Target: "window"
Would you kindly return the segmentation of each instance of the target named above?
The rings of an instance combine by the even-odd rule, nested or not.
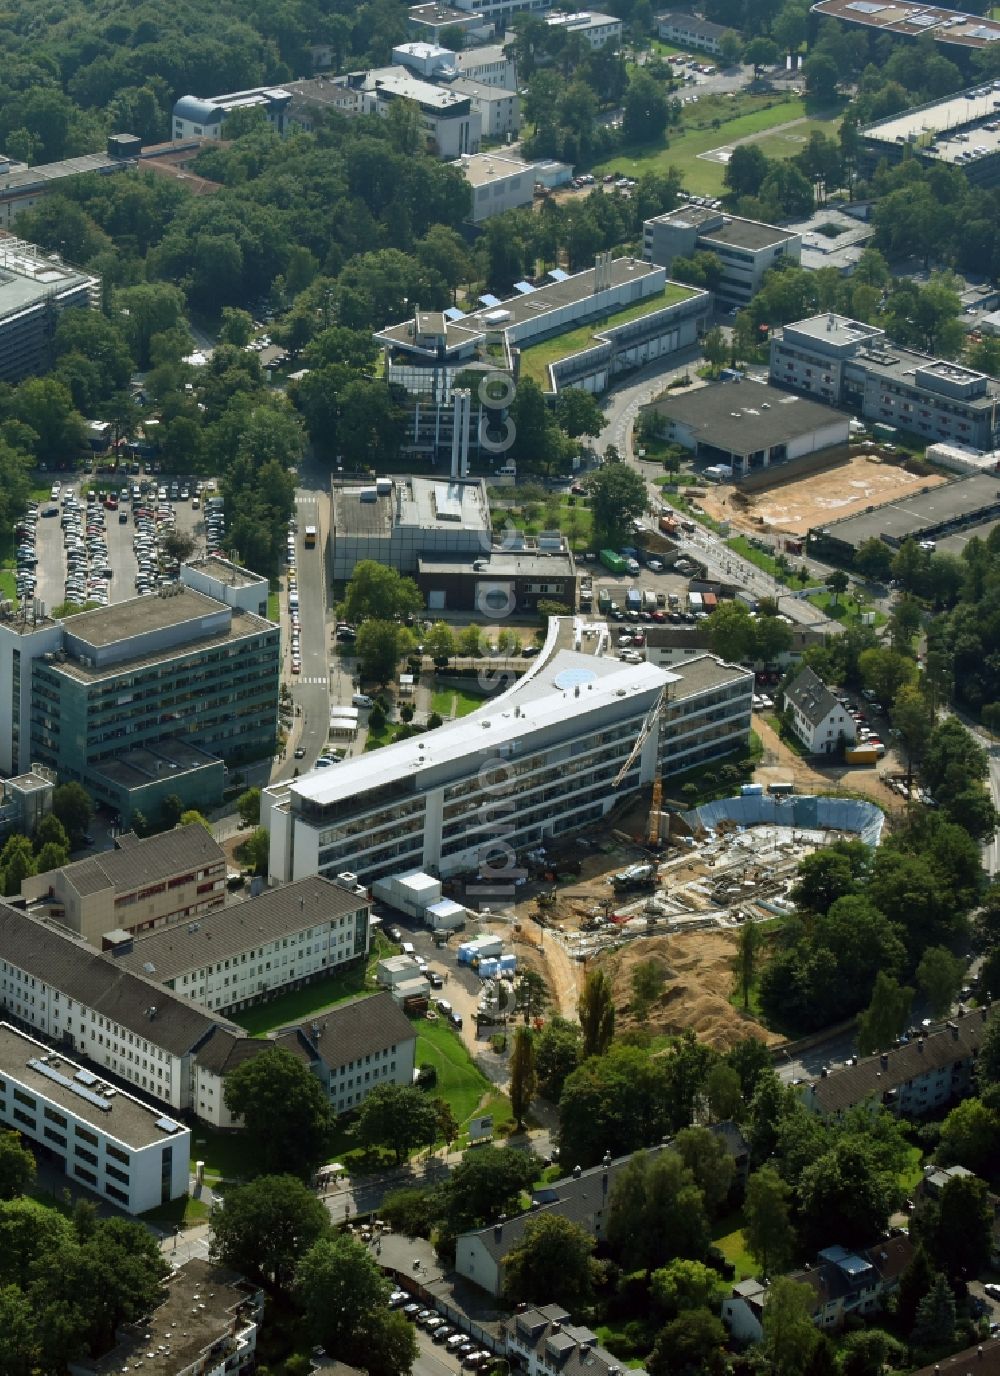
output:
[[[77,1163],[73,1167],[73,1172],[76,1176],[96,1188],[97,1180],[96,1174]]]
[[[66,1116],[47,1106],[44,1109],[44,1117],[48,1120],[56,1123],[65,1129],[67,1122]]]
[[[15,1088],[13,1092],[13,1099],[34,1111],[36,1108],[36,1102],[34,1098],[23,1091],[19,1089]]]
[[[74,1126],[75,1135],[79,1138],[89,1143],[94,1147],[98,1146],[99,1140],[96,1134],[76,1123]]]
[[[76,1156],[94,1166],[98,1164],[97,1154],[84,1147],[76,1146]]]

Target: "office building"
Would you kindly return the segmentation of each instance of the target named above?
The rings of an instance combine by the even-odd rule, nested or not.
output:
[[[864,175],[871,175],[880,163],[897,164],[904,158],[911,158],[927,167],[944,166],[960,170],[976,186],[995,186],[1000,180],[1000,80],[988,80],[984,84],[880,120],[860,130],[860,168]]]
[[[453,556],[421,556],[418,562],[417,581],[429,610],[472,611],[488,618],[508,616],[516,612],[537,613],[540,602],[557,602],[569,613],[577,607],[578,573],[572,553],[557,532],[546,541],[542,536],[531,548],[491,550],[484,556],[472,559]]]
[[[55,770],[60,778],[79,780],[95,798],[118,811],[127,826],[136,812],[155,819],[166,796],[177,795],[186,807],[204,807],[221,797],[227,766],[272,755],[276,733],[279,674],[279,628],[258,615],[222,604],[189,587],[179,586],[168,596],[139,598],[54,621],[35,609],[0,614],[0,700],[10,714],[11,733],[0,732],[0,768],[16,773],[29,758]]]
[[[620,44],[622,35],[622,23],[620,18],[600,12],[579,11],[570,13],[561,13],[548,16],[545,21],[549,28],[565,33],[579,35],[592,51],[600,50],[609,44],[616,45]]]
[[[856,726],[854,719],[812,669],[805,667],[783,691],[786,716],[794,733],[806,749],[812,753],[825,754],[839,753],[841,749],[854,743],[856,736]]]
[[[466,44],[487,43],[494,35],[494,25],[473,11],[458,9],[445,3],[431,1],[411,6],[407,14],[407,29],[415,38],[438,45],[442,36],[448,36],[449,32],[462,34]]]
[[[688,204],[645,221],[643,227],[643,260],[665,267],[669,276],[675,258],[708,251],[720,260],[722,275],[712,292],[720,302],[733,307],[745,307],[760,288],[764,274],[770,269],[785,262],[799,264],[802,244],[800,235],[794,231],[728,214],[710,207]]]
[[[36,246],[5,232],[0,232],[0,382],[13,383],[28,375],[45,371],[52,363],[52,343],[55,316],[69,308],[94,308],[100,300],[100,279],[64,264],[58,254],[47,254]]]
[[[0,780],[0,838],[4,839],[12,832],[18,832],[30,836],[44,816],[51,812],[52,800],[57,778],[50,772],[40,766],[23,774],[7,779]]]
[[[22,212],[36,208],[46,196],[60,191],[67,179],[90,174],[108,175],[124,170],[132,164],[132,159],[108,152],[88,154],[51,163],[32,166],[0,154],[0,229],[8,229]]]
[[[986,1033],[990,1007],[988,1003],[946,1024],[941,1030],[923,1035],[883,1053],[858,1059],[828,1072],[825,1068],[818,1079],[800,1088],[806,1105],[823,1116],[837,1118],[859,1106],[883,1107],[897,1116],[908,1119],[936,1111],[969,1093],[976,1061]]]
[[[656,16],[657,31],[660,40],[683,47],[718,54],[721,49],[721,40],[726,33],[731,31],[724,26],[704,19],[699,15],[688,12],[667,12]]]
[[[44,1160],[56,1163],[74,1184],[81,1184],[130,1214],[139,1214],[185,1196],[189,1189],[190,1130],[41,1042],[0,1021],[0,1122],[18,1131],[41,1149]]]
[[[466,48],[457,52],[432,42],[418,41],[399,44],[392,51],[392,63],[406,67],[417,76],[433,81],[452,82],[458,77],[508,91],[517,90],[516,63],[513,57],[508,55],[503,44],[492,44]]]
[[[180,564],[180,580],[183,586],[188,587],[228,606],[267,619],[268,579],[243,568],[219,555],[209,555]]]
[[[849,435],[849,417],[829,406],[770,387],[733,383],[708,384],[679,394],[671,394],[643,409],[659,417],[664,438],[693,452],[699,461],[727,468],[737,482],[759,471],[839,445],[847,446]]]
[[[201,917],[224,904],[227,867],[224,851],[204,827],[195,823],[143,839],[130,832],[118,836],[113,850],[95,854],[57,869],[27,877],[22,883],[21,896],[35,915],[56,921],[95,946],[99,947],[105,934],[113,931],[137,934]]]
[[[644,627],[646,643],[645,654],[647,661],[663,668],[671,669],[675,666],[712,653],[712,635],[703,628],[703,623],[694,625],[686,624],[663,624]],[[823,646],[827,638],[825,632],[808,626],[795,625],[789,628],[792,638],[790,648],[767,665],[761,664],[761,668],[785,667],[798,661],[808,649]]]
[[[569,1314],[556,1305],[544,1305],[537,1308],[524,1308],[514,1317],[505,1321],[502,1330],[510,1359],[525,1376],[581,1376],[621,1376],[621,1360],[600,1346],[597,1336],[589,1329],[573,1324]],[[638,1376],[646,1376],[642,1368],[629,1368]]]
[[[115,1376],[128,1371],[140,1371],[146,1376],[245,1376],[255,1370],[258,1326],[263,1314],[264,1293],[232,1271],[199,1258],[193,1258],[176,1267],[166,1281],[165,1296],[149,1316],[119,1329],[114,1349],[98,1359],[80,1358],[69,1362],[70,1376]]]
[[[501,835],[503,848],[521,852],[599,821],[621,797],[652,781],[658,761],[666,774],[730,753],[748,741],[753,675],[706,657],[669,673],[647,664],[627,665],[616,659],[555,648],[561,622],[552,619],[547,647],[522,678],[472,714],[421,736],[263,790],[262,821],[270,833],[270,870],[272,881],[339,872],[348,865],[364,881],[417,868],[441,876],[478,869]],[[667,691],[659,732],[651,729],[617,789],[612,782],[630,756],[647,716]]]
[[[879,328],[830,313],[786,325],[773,333],[770,350],[770,382],[780,387],[809,395],[877,424],[893,426],[934,442],[944,441],[984,450],[995,449],[1000,441],[1000,384],[980,372],[892,345]]]
[[[121,932],[104,944],[116,966],[143,975],[199,1005],[223,1014],[261,1003],[277,993],[304,986],[342,966],[364,960],[368,952],[370,904],[364,889],[311,877],[214,910],[194,920],[131,939]]]
[[[200,98],[193,95],[182,96],[174,104],[172,115],[172,132],[174,141],[195,137],[217,140],[222,138],[225,120],[228,115],[239,110],[259,110],[278,134],[283,135],[290,129],[287,117],[293,94],[289,87],[277,85],[258,87],[208,98]]]
[[[449,83],[449,89],[456,95],[467,97],[471,103],[472,109],[480,115],[482,139],[498,142],[511,139],[520,132],[520,98],[516,92],[494,84],[488,84],[470,78],[458,77]],[[520,201],[515,204],[526,204]]]
[[[358,560],[374,560],[407,574],[416,574],[421,557],[458,556],[471,560],[489,556],[493,532],[484,481],[477,479],[462,481],[436,481],[419,477],[393,477],[365,487],[335,486],[332,492],[332,515],[329,541],[331,576],[336,581],[348,579]]]
[[[512,209],[530,206],[533,200],[534,188],[534,168],[517,157],[494,153],[483,153],[461,159],[461,169],[471,189],[471,209],[469,218],[472,223],[477,224],[492,216]],[[510,97],[500,94],[500,104]]]
[[[428,150],[444,160],[479,151],[482,133],[482,121],[479,112],[473,109],[468,97],[415,76],[404,67],[392,66],[370,70],[362,82],[366,112],[385,117],[395,100],[410,101],[417,109]]]
[[[887,35],[911,42],[927,36],[951,51],[946,54],[953,62],[1000,41],[1000,23],[973,13],[922,3],[918,0],[820,0],[811,6],[810,12],[818,18],[830,18],[846,25],[860,27],[874,35]]]

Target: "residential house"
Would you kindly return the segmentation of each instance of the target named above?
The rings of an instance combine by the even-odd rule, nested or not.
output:
[[[973,1347],[967,1348],[959,1352],[913,1372],[911,1376],[1000,1376],[1000,1338],[992,1338]]]
[[[810,752],[818,754],[833,754],[856,740],[856,724],[849,712],[809,667],[803,669],[783,692],[786,713],[794,734]]]
[[[688,12],[666,12],[656,17],[658,35],[661,40],[687,48],[696,49],[715,54],[720,52],[722,36],[730,30],[725,26],[706,20],[699,15]]]
[[[117,838],[114,849],[24,879],[20,893],[33,914],[59,922],[97,947],[105,934],[116,930],[136,934],[200,918],[225,904],[227,863],[224,851],[202,824],[194,823],[143,839],[128,831]]]
[[[508,1354],[519,1370],[527,1376],[622,1376],[621,1360],[600,1346],[597,1336],[587,1328],[572,1324],[570,1315],[557,1305],[546,1305],[525,1310],[503,1323],[502,1332]],[[640,1367],[634,1376],[646,1376]]]
[[[816,1326],[831,1332],[841,1329],[849,1317],[870,1315],[882,1309],[886,1297],[897,1289],[900,1276],[911,1258],[913,1249],[909,1237],[887,1237],[866,1250],[852,1251],[836,1244],[820,1251],[814,1265],[792,1273],[788,1278],[813,1290],[811,1313]],[[722,1320],[735,1341],[740,1344],[759,1342],[763,1335],[763,1322],[769,1291],[768,1284],[752,1279],[736,1283],[722,1305]]]
[[[990,1007],[989,1003],[949,1022],[940,1031],[920,1036],[886,1052],[854,1060],[839,1069],[822,1071],[819,1079],[801,1089],[807,1105],[825,1117],[838,1117],[861,1104],[881,1105],[903,1118],[920,1117],[968,1093],[978,1053],[984,1037]]]

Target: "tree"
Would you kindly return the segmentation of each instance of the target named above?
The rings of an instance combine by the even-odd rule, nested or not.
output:
[[[755,144],[737,144],[733,150],[724,174],[724,182],[733,198],[757,197],[770,166],[769,161],[761,149]]]
[[[436,1118],[433,1106],[419,1089],[411,1086],[385,1083],[376,1086],[363,1102],[359,1111],[356,1130],[359,1141],[367,1148],[383,1146],[392,1150],[397,1165],[401,1165],[416,1145],[433,1143],[436,1130]]]
[[[602,545],[616,548],[624,542],[632,522],[646,511],[647,499],[644,481],[639,473],[623,463],[607,463],[588,479],[591,501],[591,511],[596,540]]]
[[[527,1220],[519,1243],[507,1254],[504,1269],[504,1295],[510,1302],[554,1303],[575,1310],[590,1299],[592,1291],[594,1238],[584,1228],[567,1218],[550,1213]]]
[[[423,641],[425,652],[430,655],[435,662],[446,666],[447,662],[456,654],[456,642],[454,633],[447,623],[439,621],[434,623],[424,637]]]
[[[858,1034],[858,1049],[863,1056],[894,1046],[907,1024],[914,993],[912,988],[900,986],[898,982],[881,970],[877,975],[869,1006],[861,1018]]]
[[[744,1237],[747,1250],[759,1265],[764,1276],[784,1270],[794,1250],[794,1231],[790,1219],[790,1188],[772,1166],[764,1165],[751,1175],[747,1184],[744,1212],[745,1216]]]
[[[799,1201],[802,1234],[806,1245],[823,1245],[822,1239],[835,1234],[845,1246],[859,1246],[885,1229],[890,1212],[902,1202],[902,1192],[895,1174],[882,1166],[865,1137],[845,1136],[805,1168],[799,1181]]]
[[[43,847],[50,844],[55,845],[69,852],[69,838],[64,827],[57,817],[51,813],[46,813],[40,820],[33,833],[32,840],[36,852],[40,852]]]
[[[581,1035],[579,1026],[555,1015],[547,1021],[536,1037],[534,1051],[535,1069],[539,1092],[552,1103],[558,1102],[566,1079],[579,1064]]]
[[[705,1092],[711,1121],[722,1122],[742,1116],[743,1103],[740,1076],[734,1068],[724,1062],[719,1062],[711,1070],[706,1081]]]
[[[452,1143],[459,1134],[460,1126],[455,1114],[447,1100],[437,1097],[432,1100],[435,1116],[435,1127],[436,1137],[440,1137],[449,1149]]]
[[[631,974],[632,1008],[638,1018],[643,1022],[647,1018],[650,1007],[659,998],[664,986],[664,971],[659,961],[651,959],[636,963]]]
[[[479,1228],[496,1221],[500,1214],[517,1212],[521,1193],[537,1179],[541,1164],[534,1152],[485,1145],[465,1153],[462,1160],[434,1191],[432,1207],[439,1234],[438,1250],[446,1253],[454,1249],[454,1239],[459,1233]]]
[[[286,1172],[307,1178],[327,1156],[334,1120],[329,1098],[317,1077],[293,1054],[280,1047],[268,1047],[262,1054],[245,1061],[225,1077],[224,1100],[228,1111],[242,1120],[248,1133],[256,1143],[255,1164],[263,1174]]]
[[[401,1187],[386,1194],[379,1206],[379,1217],[386,1221],[392,1230],[410,1237],[429,1237],[432,1221],[431,1198],[427,1190],[411,1187]]]
[[[833,569],[826,579],[826,585],[833,595],[835,607],[839,602],[839,598],[847,591],[850,581],[847,574],[842,569]]]
[[[600,434],[604,423],[604,414],[596,397],[582,388],[570,387],[560,391],[557,398],[555,412],[559,425],[571,439],[584,435],[595,437]]]
[[[613,1044],[605,1054],[588,1058],[566,1079],[559,1103],[559,1141],[562,1162],[587,1166],[598,1163],[608,1151],[614,1158],[661,1139],[670,1130],[672,1122],[672,1097],[665,1067],[660,1058],[652,1058],[639,1047]]]
[[[413,580],[400,574],[397,570],[372,560],[361,560],[355,565],[347,588],[345,600],[340,610],[344,620],[355,625],[367,620],[386,621],[416,615],[423,607],[423,597]]]
[[[858,659],[862,680],[866,687],[874,691],[881,702],[892,703],[901,688],[916,679],[916,667],[912,659],[894,650],[882,648],[871,648],[863,651]]]
[[[746,45],[743,52],[743,60],[753,66],[755,78],[759,76],[760,72],[764,67],[772,66],[780,60],[781,54],[775,41],[765,36],[761,35],[751,39]]]
[[[237,810],[244,824],[248,826],[258,825],[260,821],[261,793],[259,788],[250,788],[241,793],[236,801]]]
[[[23,1145],[19,1133],[15,1131],[3,1131],[0,1135],[0,1200],[10,1200],[25,1194],[31,1188],[36,1171],[34,1155]]]
[[[9,1376],[32,1376],[39,1370],[40,1344],[36,1326],[36,1310],[32,1298],[18,1285],[5,1285],[0,1290],[0,1368]]]
[[[925,1246],[918,1238],[911,1258],[901,1274],[896,1307],[896,1316],[901,1332],[910,1333],[916,1320],[917,1305],[930,1290],[935,1274]]]
[[[745,663],[752,661],[755,645],[755,623],[746,606],[736,601],[724,601],[710,614],[704,624],[709,636],[713,651],[729,660]]]
[[[738,34],[732,30],[728,30],[722,34],[719,43],[719,54],[724,67],[729,68],[738,64],[743,48],[742,42]]]
[[[819,103],[828,104],[835,100],[839,76],[836,64],[824,51],[816,51],[804,61],[802,69],[806,80],[807,93]]]
[[[615,1014],[611,981],[602,968],[588,970],[579,1000],[578,1011],[582,1034],[581,1055],[583,1059],[606,1052],[613,1038]]]
[[[729,1194],[735,1174],[734,1160],[722,1136],[701,1125],[684,1128],[675,1135],[673,1147],[689,1170],[696,1185],[701,1191],[709,1217],[719,1213]]]
[[[709,1242],[709,1228],[703,1197],[691,1172],[677,1153],[665,1147],[654,1155],[637,1151],[619,1173],[611,1194],[605,1231],[606,1239],[628,1269],[644,1269],[649,1272],[674,1257],[703,1258]]]
[[[730,1369],[726,1354],[726,1331],[718,1317],[704,1308],[685,1310],[663,1328],[657,1337],[646,1366],[651,1376],[722,1376]]]
[[[875,1328],[848,1333],[840,1342],[841,1364],[841,1376],[880,1376],[888,1369],[898,1369],[906,1366],[907,1346],[883,1330]]]
[[[944,1165],[959,1165],[978,1174],[989,1174],[1000,1150],[1000,1113],[975,1097],[964,1100],[949,1112],[941,1127],[936,1159]]]
[[[3,877],[3,888],[5,896],[13,896],[18,894],[25,879],[37,873],[37,861],[30,840],[25,836],[13,832],[8,838],[0,852],[0,873]]]
[[[884,583],[892,576],[892,549],[880,538],[875,536],[864,542],[855,553],[853,561],[854,568],[865,577]]]
[[[634,68],[630,74],[623,101],[622,138],[625,143],[644,143],[661,137],[667,126],[669,111],[667,98],[656,81],[643,68]]]
[[[757,936],[757,927],[749,916],[743,923],[738,932],[735,965],[737,985],[742,1001],[744,1010],[749,1011],[751,994],[756,970]]]
[[[798,879],[791,891],[792,899],[798,909],[818,915],[825,914],[839,899],[855,892],[868,864],[869,859],[866,846],[857,842],[836,842],[832,845],[803,858],[798,867]]]
[[[916,685],[906,684],[898,692],[892,708],[893,727],[905,759],[908,783],[912,783],[913,773],[923,757],[933,726],[933,718],[928,700]]]
[[[267,829],[262,826],[253,830],[237,849],[237,858],[257,875],[265,875],[268,871],[270,848],[270,835]]]
[[[911,1337],[912,1345],[918,1349],[931,1349],[948,1346],[954,1342],[956,1319],[956,1308],[953,1294],[945,1276],[937,1274],[929,1291],[917,1306],[915,1322]]]
[[[289,1175],[261,1176],[249,1183],[227,1190],[225,1210],[215,1210],[212,1215],[210,1253],[211,1258],[245,1274],[285,1290],[291,1286],[298,1263],[310,1247],[329,1230],[329,1218],[324,1204],[301,1180]]]
[[[517,1131],[523,1130],[524,1117],[534,1097],[536,1086],[533,1039],[530,1029],[520,1025],[515,1031],[514,1044],[510,1064],[510,1077],[509,1094]]]
[[[413,635],[407,628],[394,621],[368,620],[359,627],[355,641],[355,652],[360,663],[362,677],[381,685],[389,683],[393,679],[399,662],[410,654],[416,644]]]
[[[952,1279],[970,1278],[979,1274],[988,1263],[991,1251],[992,1235],[992,1212],[987,1182],[975,1175],[950,1176],[935,1200],[924,1202],[913,1218],[913,1233],[925,1244],[933,1262]]]
[[[163,550],[169,559],[182,563],[189,559],[196,547],[193,537],[184,531],[175,529],[167,532],[162,541]]]
[[[80,845],[94,815],[94,804],[83,786],[75,782],[57,785],[52,794],[52,813],[62,825],[75,848]]]
[[[303,1315],[310,1340],[337,1354],[342,1361],[363,1366],[374,1376],[385,1369],[371,1354],[379,1352],[388,1334],[394,1346],[400,1343],[404,1332],[408,1337],[388,1373],[408,1373],[418,1352],[413,1327],[387,1307],[392,1287],[367,1247],[347,1234],[318,1239],[302,1257],[295,1270],[293,1296]],[[396,1334],[397,1318],[403,1323],[402,1332]]]
[[[943,946],[929,947],[924,953],[916,970],[917,984],[928,1001],[933,1017],[940,1018],[949,1012],[962,986],[965,969],[965,963]]]
[[[650,1295],[670,1319],[690,1309],[712,1308],[717,1294],[719,1281],[718,1273],[698,1260],[677,1258],[653,1272],[650,1278]]]
[[[771,1283],[763,1316],[763,1347],[775,1376],[804,1376],[810,1369],[813,1356],[821,1336],[813,1324],[812,1311],[815,1295],[811,1287],[780,1275]]]

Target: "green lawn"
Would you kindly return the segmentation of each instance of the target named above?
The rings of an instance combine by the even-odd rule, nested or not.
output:
[[[437,713],[445,720],[450,720],[452,716],[462,717],[470,713],[483,705],[485,698],[456,689],[434,689],[431,696],[431,711]]]
[[[725,98],[706,97],[686,107],[682,132],[669,135],[669,143],[636,145],[614,154],[592,169],[596,176],[615,170],[633,176],[649,171],[664,173],[673,166],[681,173],[684,188],[694,194],[720,195],[724,188],[725,163],[704,160],[699,155],[714,149],[750,140],[760,143],[769,157],[789,157],[800,151],[815,128],[835,137],[841,118],[839,112],[826,119],[806,118],[805,103],[799,98],[782,99],[772,95],[722,102]],[[769,133],[774,127],[802,119],[802,124],[778,134]],[[728,111],[734,108],[745,111],[727,119]],[[744,109],[752,99],[761,102],[756,108]]]
[[[490,1088],[490,1083],[474,1063],[459,1035],[446,1021],[440,1019],[420,1021],[416,1047],[416,1061],[418,1066],[427,1063],[432,1064],[437,1072],[437,1080],[432,1092],[448,1101],[459,1124],[464,1127],[470,1118],[477,1113],[484,1096]]]
[[[669,282],[662,292],[567,333],[524,349],[521,354],[521,376],[531,377],[545,391],[549,386],[548,368],[551,363],[583,351],[594,343],[594,335],[604,329],[623,324],[684,300],[694,294],[693,289]]]
[[[906,1166],[899,1172],[899,1183],[909,1196],[920,1183],[923,1177],[922,1164],[922,1153],[919,1147],[912,1146],[908,1148],[908,1158]]]
[[[737,1228],[716,1236],[712,1239],[726,1258],[736,1269],[736,1281],[753,1277],[759,1268],[746,1250],[742,1228]],[[721,1222],[720,1227],[724,1227],[733,1221],[731,1216]]]
[[[727,541],[727,546],[746,560],[792,588],[806,586],[809,580],[803,580],[793,573],[785,571],[773,556],[750,543],[746,536],[737,536]]]
[[[305,1019],[331,1006],[375,989],[375,968],[378,960],[384,956],[397,953],[398,948],[378,933],[374,939],[366,964],[354,963],[349,969],[338,971],[302,988],[293,990],[262,1004],[231,1014],[231,1019],[255,1037],[263,1037],[273,1030]]]
[[[277,589],[273,587],[269,590],[267,602],[267,616],[270,621],[277,622],[280,616],[279,597],[279,593]]]
[[[174,1227],[185,1228],[206,1222],[210,1211],[208,1205],[199,1199],[183,1196],[142,1215],[142,1221],[148,1224],[154,1224],[167,1229]]]

